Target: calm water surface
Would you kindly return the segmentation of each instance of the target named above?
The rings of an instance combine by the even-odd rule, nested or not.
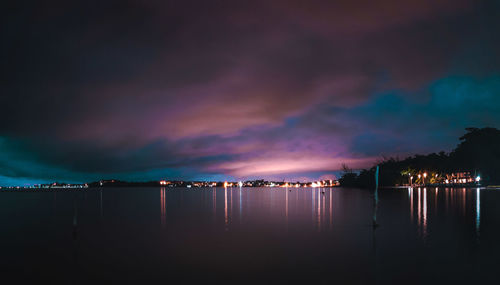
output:
[[[287,283],[291,282],[353,284],[365,283],[408,284],[489,283],[495,281],[500,268],[500,190],[423,188],[381,190],[378,217],[380,227],[374,231],[371,226],[373,199],[371,191],[340,188],[311,189],[305,188],[216,188],[196,189],[154,188],[106,188],[81,191],[34,192],[0,192],[0,272],[3,279],[14,277],[20,282],[42,280],[65,284],[112,283],[188,283],[217,281],[221,283]]]

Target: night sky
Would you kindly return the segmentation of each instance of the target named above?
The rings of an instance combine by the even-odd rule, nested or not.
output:
[[[106,178],[131,180],[170,179],[251,179],[255,178],[303,180],[333,177],[345,162],[352,168],[368,167],[385,156],[399,156],[453,150],[466,127],[500,127],[500,1],[425,0],[413,1],[390,0],[378,1],[271,1],[88,1],[12,1],[2,4],[1,18],[0,169],[0,185],[15,185],[54,181],[83,182]]]

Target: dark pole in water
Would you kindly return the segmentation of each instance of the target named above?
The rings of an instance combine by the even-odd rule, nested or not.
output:
[[[378,199],[378,183],[379,171],[379,167],[377,164],[375,174],[375,185],[374,200],[374,204],[373,223],[373,228],[375,228],[379,226],[377,222],[377,217]]]
[[[74,193],[73,196],[74,207],[73,224],[73,272],[73,276],[77,276],[78,268],[78,242],[77,238],[78,232],[78,216],[77,193]]]
[[[78,212],[77,211],[77,202],[75,197],[74,199],[74,207],[73,224],[73,239],[76,240],[77,236],[78,227],[77,216]]]

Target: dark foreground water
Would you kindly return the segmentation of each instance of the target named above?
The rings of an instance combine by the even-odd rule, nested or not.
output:
[[[471,284],[495,282],[500,271],[500,191],[480,189],[389,189],[380,191],[379,228],[373,231],[371,225],[373,201],[370,190],[331,188],[321,189],[245,188],[211,189],[133,188],[110,189],[81,191],[35,192],[0,192],[0,275],[3,281],[12,278],[20,282],[44,280],[63,284],[122,283],[207,283],[290,283],[319,284],[335,282],[339,284],[377,283],[382,284]]]

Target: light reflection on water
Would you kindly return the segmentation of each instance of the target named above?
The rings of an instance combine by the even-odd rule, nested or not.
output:
[[[200,281],[219,280],[221,275],[239,283],[243,281],[310,281],[349,283],[387,283],[402,282],[409,284],[444,282],[484,281],[495,275],[500,241],[500,212],[496,206],[500,201],[500,192],[494,190],[454,188],[425,188],[381,189],[378,213],[379,228],[372,230],[373,190],[330,188],[230,188],[180,189],[164,187],[160,188],[94,189],[83,192],[0,193],[0,221],[4,231],[0,238],[1,268],[10,273],[29,272],[21,276],[34,276],[51,280],[56,266],[58,277],[63,282],[73,278],[73,271],[87,282],[96,276],[108,280],[131,280],[181,278]]]
[[[212,188],[205,190],[197,189],[187,190],[160,188],[160,205],[161,225],[166,226],[166,198],[169,192],[186,191],[202,191],[209,192],[212,208],[212,217],[217,218],[218,199],[217,192],[223,191],[224,224],[227,231],[233,223],[233,220],[237,220],[240,226],[245,220],[245,214],[254,215],[259,215],[259,213],[250,213],[245,210],[249,202],[255,206],[262,202],[266,202],[265,198],[259,196],[266,195],[270,197],[267,211],[274,214],[268,218],[275,221],[282,217],[284,225],[288,226],[289,222],[293,222],[293,217],[303,222],[304,216],[302,212],[305,208],[308,194],[310,199],[310,218],[312,222],[308,225],[313,226],[318,232],[325,230],[332,230],[334,226],[334,201],[338,202],[342,197],[337,196],[335,201],[335,191],[342,191],[335,188],[313,188],[309,189],[283,188],[271,188],[263,190],[244,188]],[[406,189],[407,195],[410,221],[416,225],[416,230],[424,241],[428,234],[429,215],[428,210],[432,209],[434,215],[440,211],[450,212],[450,210],[465,216],[468,210],[468,203],[474,203],[475,223],[475,230],[479,233],[480,225],[480,189],[452,188],[416,188],[410,187]],[[470,199],[471,191],[475,191],[474,200]],[[237,217],[233,217],[234,209],[236,209]],[[259,193],[259,191],[268,191],[268,193]],[[366,204],[364,210],[369,208]],[[263,210],[260,204],[259,209]]]
[[[480,206],[480,188],[477,188],[476,191],[476,234],[479,235],[480,229],[480,219],[481,215]]]
[[[217,217],[218,200],[217,195],[217,191],[223,191],[224,224],[227,231],[233,225],[233,221],[237,221],[241,225],[247,214],[252,217],[261,214],[254,212],[250,213],[245,209],[249,202],[255,207],[268,212],[273,215],[267,217],[271,220],[277,222],[282,218],[283,224],[288,225],[290,218],[296,218],[302,221],[304,217],[302,210],[306,208],[307,195],[310,195],[310,218],[312,222],[309,226],[312,226],[319,232],[327,228],[331,230],[333,227],[333,212],[334,193],[335,189],[329,188],[313,188],[309,189],[283,188],[271,188],[263,190],[258,190],[246,188],[229,188],[212,188],[208,190],[188,190],[191,191],[210,191],[212,194],[211,198],[212,208],[212,216]],[[181,191],[177,189],[170,189],[170,191]],[[258,193],[263,191],[269,191],[266,193]],[[264,205],[269,207],[263,210]],[[238,216],[232,215],[235,211]],[[247,203],[242,202],[245,198]],[[269,197],[263,197],[263,194]]]
[[[161,213],[161,226],[164,227],[165,227],[166,223],[166,200],[165,189],[163,186],[160,191],[160,195]]]
[[[480,188],[471,189],[461,188],[435,188],[433,192],[426,188],[417,188],[415,193],[415,188],[409,187],[407,189],[410,214],[410,220],[414,223],[414,215],[418,216],[416,224],[419,233],[424,240],[427,236],[427,227],[429,222],[428,209],[428,203],[432,200],[432,207],[435,215],[444,208],[445,212],[449,214],[449,211],[454,211],[454,214],[459,214],[465,217],[467,216],[467,212],[471,210],[468,204],[473,204],[475,219],[475,231],[477,235],[479,235],[481,219],[480,206],[481,192]],[[426,194],[434,196],[429,199]],[[415,202],[414,199],[416,199],[416,210],[414,207]],[[474,199],[471,198],[473,191],[474,193]],[[441,201],[442,197],[444,194],[444,201]],[[444,207],[438,204],[444,203]]]

